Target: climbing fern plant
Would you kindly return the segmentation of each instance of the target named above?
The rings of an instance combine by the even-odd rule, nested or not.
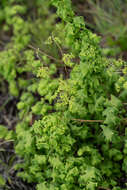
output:
[[[37,183],[37,190],[82,190],[111,189],[115,190],[126,189],[126,183],[121,180],[126,178],[127,164],[127,141],[126,118],[126,103],[127,93],[126,70],[126,63],[120,60],[108,59],[102,55],[102,51],[99,44],[100,38],[87,29],[85,26],[83,18],[74,14],[70,0],[50,0],[51,4],[57,8],[57,14],[61,19],[63,23],[58,23],[46,43],[50,46],[56,48],[56,56],[59,49],[60,55],[55,59],[45,54],[38,61],[33,50],[25,50],[24,57],[26,62],[25,71],[32,73],[32,79],[25,85],[24,90],[17,105],[19,112],[20,121],[16,126],[15,149],[16,153],[24,159],[24,163],[15,165],[16,169],[23,168],[22,172],[17,173],[25,180]],[[18,69],[19,73],[23,72],[22,68]],[[121,76],[118,71],[122,72]],[[18,96],[17,92],[13,93]]]

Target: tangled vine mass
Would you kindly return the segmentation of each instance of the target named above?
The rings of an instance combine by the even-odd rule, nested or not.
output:
[[[35,182],[37,190],[112,190],[126,190],[127,168],[127,113],[126,109],[127,91],[127,71],[126,62],[119,59],[109,58],[103,55],[100,45],[100,37],[90,31],[85,25],[84,17],[76,16],[73,10],[73,5],[70,0],[38,0],[29,2],[24,0],[2,0],[1,6],[0,24],[3,28],[2,36],[4,32],[8,37],[2,44],[2,49],[0,53],[0,77],[1,83],[8,83],[8,93],[17,99],[18,120],[14,130],[7,130],[6,126],[0,125],[1,137],[7,140],[13,140],[16,154],[23,159],[23,163],[17,163],[14,168],[18,171],[18,176],[30,183]],[[5,87],[1,85],[1,89]],[[33,11],[36,7],[36,12]]]

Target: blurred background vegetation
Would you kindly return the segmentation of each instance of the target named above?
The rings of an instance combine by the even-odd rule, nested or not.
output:
[[[80,15],[84,16],[86,25],[88,28],[102,37],[101,44],[104,49],[104,53],[107,55],[113,56],[118,58],[119,57],[124,59],[127,60],[127,1],[125,0],[81,0],[77,1],[74,1],[75,7],[75,11],[76,11],[78,15]]]
[[[101,45],[103,49],[103,53],[110,58],[122,58],[123,60],[127,60],[127,0],[72,0],[74,9],[77,15],[82,15],[84,18],[87,28],[88,28],[101,37]],[[37,56],[39,56],[37,50],[39,47],[44,54],[49,54],[52,56],[57,57],[59,53],[59,49],[56,44],[56,48],[47,45],[45,42],[52,31],[57,32],[57,30],[54,25],[60,21],[56,16],[55,12],[55,8],[49,5],[48,1],[38,0],[24,1],[26,0],[19,0],[15,1],[11,0],[1,0],[0,3],[0,51],[3,51],[7,46],[11,46],[11,42],[13,34],[13,29],[11,21],[12,7],[17,3],[27,8],[27,11],[23,10],[22,18],[27,21],[27,25],[31,38],[32,47],[35,49]],[[13,142],[7,141],[3,141],[1,134],[0,137],[0,189],[11,190],[24,190],[35,189],[35,186],[22,181],[19,177],[16,177],[16,173],[13,168],[16,162],[22,162],[15,154],[13,148]],[[17,98],[9,95],[8,92],[8,87],[5,81],[3,84],[3,78],[0,74],[0,125],[7,126],[7,130],[11,129],[15,130],[15,126],[17,121],[17,109],[16,104],[18,100]],[[19,64],[22,62],[22,57],[18,58]],[[26,77],[32,77],[30,76],[23,76]]]

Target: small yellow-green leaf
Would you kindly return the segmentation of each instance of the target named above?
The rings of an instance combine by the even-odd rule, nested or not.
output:
[[[5,186],[5,180],[1,174],[0,177],[0,186]]]

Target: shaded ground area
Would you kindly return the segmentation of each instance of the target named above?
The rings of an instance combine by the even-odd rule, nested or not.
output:
[[[6,182],[6,187],[0,187],[0,189],[11,190],[17,190],[15,189],[24,190],[33,190],[35,189],[35,185],[31,184],[27,184],[26,182],[23,182],[21,178],[17,177],[17,173],[14,169],[14,165],[18,163],[21,163],[23,160],[15,155],[13,142],[7,141],[3,141],[1,138],[0,143],[0,173],[4,178],[4,179]],[[17,104],[17,99],[7,94],[0,93],[0,125],[2,124],[8,128],[8,130],[15,130],[15,126],[17,122],[18,118],[17,113],[16,102]]]

